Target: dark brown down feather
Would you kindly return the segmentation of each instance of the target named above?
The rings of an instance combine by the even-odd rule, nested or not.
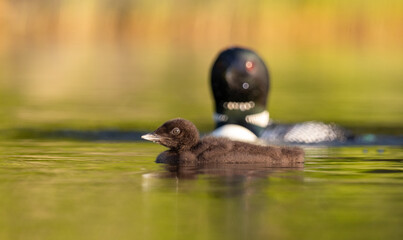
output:
[[[265,163],[271,166],[285,166],[304,162],[304,150],[298,147],[278,146],[265,146],[231,140],[226,138],[220,138],[209,136],[200,139],[198,131],[194,124],[184,119],[178,118],[169,121],[165,123],[154,132],[143,136],[144,139],[150,140],[170,148],[171,149],[162,153],[157,157],[157,162],[164,163],[216,163],[235,164],[258,163]]]

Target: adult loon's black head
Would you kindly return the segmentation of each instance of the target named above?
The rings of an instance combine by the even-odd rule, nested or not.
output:
[[[199,133],[195,125],[191,122],[187,120],[181,118],[177,118],[166,122],[153,132],[142,136],[143,139],[158,143],[171,149],[171,150],[180,151],[189,150],[198,143],[199,139]]]
[[[255,134],[259,136],[268,123],[269,117],[266,109],[268,93],[270,88],[269,74],[266,66],[262,59],[253,51],[245,48],[234,47],[226,49],[219,54],[212,67],[211,74],[211,85],[214,98],[216,111],[215,118],[217,128],[227,124],[235,124],[245,127],[250,130]]]

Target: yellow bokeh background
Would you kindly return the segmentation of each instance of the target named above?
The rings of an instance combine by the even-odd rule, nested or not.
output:
[[[271,116],[277,120],[287,122],[317,120],[355,126],[363,125],[378,126],[402,126],[403,118],[403,20],[403,2],[398,0],[378,1],[374,0],[330,1],[307,0],[303,1],[245,1],[185,1],[181,0],[161,1],[132,0],[74,1],[59,0],[15,1],[0,1],[0,78],[1,122],[8,127],[123,127],[145,128],[171,117],[182,116],[198,122],[202,126],[211,127],[212,101],[208,81],[211,64],[219,51],[229,46],[239,45],[255,49],[268,64],[272,75],[272,91],[269,101]]]

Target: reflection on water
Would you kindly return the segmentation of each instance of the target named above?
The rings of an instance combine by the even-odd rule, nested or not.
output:
[[[201,234],[200,239],[255,239],[267,235],[259,232],[269,230],[270,236],[275,236],[280,229],[268,230],[275,226],[266,221],[269,217],[260,216],[261,212],[269,207],[270,203],[266,201],[265,193],[271,184],[275,183],[279,180],[295,184],[303,182],[303,163],[300,167],[278,168],[269,168],[260,164],[225,164],[220,165],[186,166],[164,165],[165,171],[143,174],[142,184],[143,194],[148,197],[161,193],[170,194],[174,193],[173,203],[176,227],[184,226],[191,229],[182,229],[175,233],[175,238],[192,234],[191,228],[197,234]],[[152,212],[154,202],[149,204]],[[152,197],[146,200],[152,201]]]
[[[0,141],[0,239],[190,239],[395,239],[401,239],[403,216],[402,192],[403,176],[403,147],[378,146],[306,147],[306,161],[303,167],[293,168],[267,168],[255,165],[199,166],[174,167],[155,163],[155,158],[165,148],[151,143],[127,142],[56,141],[38,140]]]
[[[158,178],[195,179],[199,176],[205,175],[209,176],[240,179],[264,178],[273,173],[284,172],[289,171],[302,170],[304,163],[294,163],[287,166],[277,167],[275,168],[271,167],[266,164],[205,164],[201,165],[197,164],[191,165],[183,165],[185,164],[177,165],[163,164],[164,168],[167,171],[161,172],[144,174],[143,179]]]
[[[280,168],[262,168],[256,165],[252,166],[226,165],[228,166],[178,167],[167,166],[166,172],[143,174],[143,190],[145,196],[151,196],[159,192],[174,193],[175,223],[176,227],[185,226],[190,229],[179,230],[176,237],[192,233],[191,228],[195,235],[200,234],[199,239],[257,239],[260,231],[271,227],[269,222],[262,222],[262,218],[269,219],[259,215],[261,211],[267,208],[265,201],[264,192],[272,184],[268,177],[271,175],[286,179],[291,182],[303,182],[302,173],[295,173],[302,169]],[[273,229],[274,236],[279,229]]]

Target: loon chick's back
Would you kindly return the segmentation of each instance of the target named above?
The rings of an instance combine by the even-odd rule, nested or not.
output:
[[[264,146],[251,144],[243,142],[235,141],[225,138],[219,138],[211,136],[200,138],[198,130],[194,124],[188,120],[177,118],[165,123],[153,132],[142,136],[143,139],[158,143],[171,149],[162,153],[157,157],[157,162],[170,163],[262,163],[266,163],[272,166],[284,166],[288,164],[299,163],[304,162],[304,150],[298,147]]]

